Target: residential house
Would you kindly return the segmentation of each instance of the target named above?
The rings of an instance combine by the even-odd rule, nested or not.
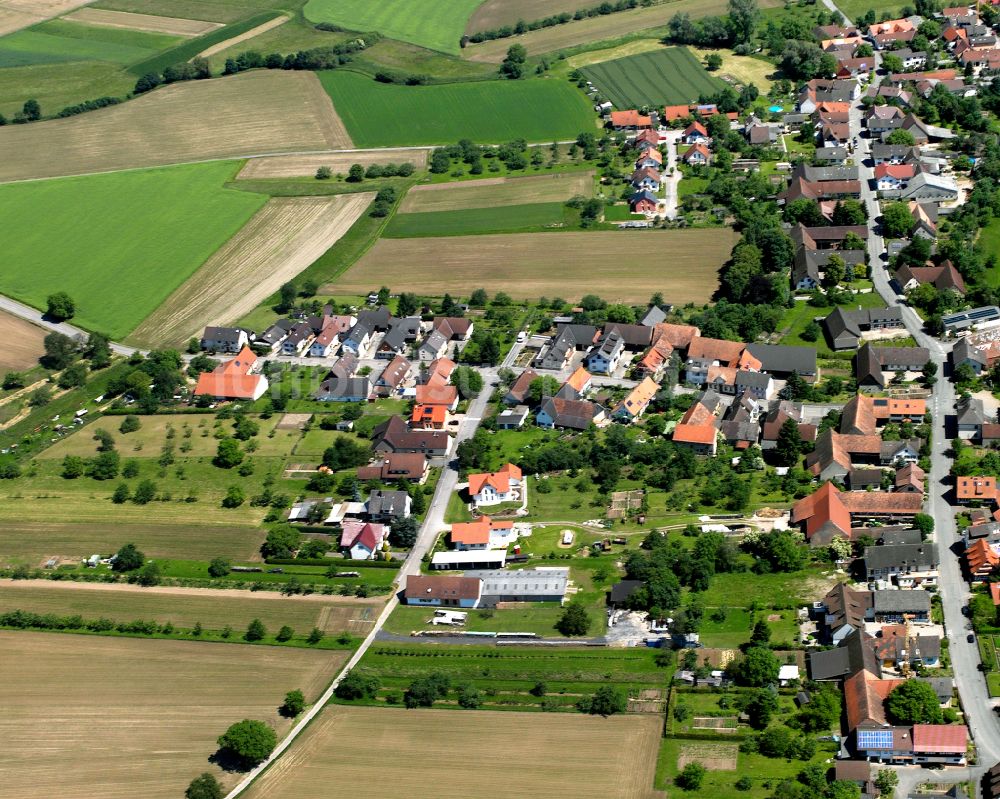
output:
[[[968,746],[968,731],[965,725],[926,724],[917,724],[912,727],[912,740],[913,760],[914,764],[928,764],[965,765]]]
[[[746,345],[742,343],[699,336],[691,340],[685,364],[685,381],[695,385],[704,385],[708,379],[708,372],[711,366],[726,366],[741,369],[760,370],[760,362],[749,353]]]
[[[374,383],[374,391],[377,396],[389,397],[399,392],[411,371],[411,364],[403,355],[398,355],[389,362]]]
[[[580,399],[591,388],[593,381],[592,376],[582,365],[575,370],[560,388],[556,395],[557,397],[567,399]]]
[[[695,400],[671,432],[673,442],[691,449],[695,454],[715,456],[717,450],[718,430],[717,416],[722,410],[721,397],[713,391],[703,391]]]
[[[622,336],[615,330],[604,335],[601,340],[590,353],[586,356],[585,363],[590,372],[602,374],[613,374],[618,367],[625,352],[625,342]]]
[[[875,639],[874,646],[876,654],[885,669],[905,669],[921,667],[935,668],[940,665],[941,640],[939,636],[927,634],[911,634],[905,625],[891,624],[882,627]]]
[[[550,345],[540,354],[536,364],[540,369],[561,370],[566,368],[577,351],[589,349],[597,340],[598,330],[594,325],[563,324],[558,327],[556,335]]]
[[[664,323],[667,316],[666,310],[656,305],[650,305],[646,312],[639,323],[640,326],[654,328],[658,325]],[[667,306],[668,311],[671,306]]]
[[[823,323],[831,348],[835,350],[855,349],[860,345],[864,332],[903,329],[904,325],[901,308],[895,306],[887,308],[860,308],[855,311],[848,311],[838,307],[824,319]]]
[[[539,377],[538,373],[529,368],[524,370],[517,378],[511,386],[504,398],[505,405],[521,405],[526,403],[530,397],[530,386],[533,381]]]
[[[876,166],[884,164],[900,165],[906,163],[916,163],[919,159],[920,153],[919,148],[907,145],[891,145],[880,142],[874,142],[871,146],[871,153],[873,161]]]
[[[654,146],[647,146],[642,149],[634,164],[636,170],[648,167],[658,170],[662,169],[663,161],[663,157],[659,150]]]
[[[421,320],[417,316],[407,318],[397,318],[392,320],[389,328],[379,343],[373,356],[378,359],[392,359],[407,352],[409,345],[417,339],[421,330]]]
[[[681,140],[685,145],[702,144],[706,144],[711,141],[706,129],[699,121],[692,121],[682,133]]]
[[[281,344],[287,336],[290,330],[295,324],[291,319],[279,319],[272,325],[265,330],[254,342],[255,346],[266,346],[272,353],[280,349]]]
[[[460,342],[469,340],[474,330],[474,324],[473,320],[462,317],[435,317],[432,323],[432,329],[440,332],[447,337],[448,341],[456,341]]]
[[[902,127],[904,122],[904,113],[899,107],[888,105],[875,105],[868,109],[864,118],[866,127],[873,137],[880,137],[884,134]]]
[[[430,570],[496,569],[503,569],[506,562],[507,554],[506,550],[499,549],[497,550],[452,550],[434,553],[431,559]]]
[[[452,524],[449,537],[452,547],[458,551],[478,551],[500,549],[505,549],[518,538],[517,534],[513,527],[513,521],[494,521],[489,516],[483,515],[471,522]]]
[[[193,397],[205,396],[220,400],[256,400],[265,393],[269,385],[266,377],[259,373],[261,362],[259,357],[246,345],[235,357],[217,366],[213,371],[201,373],[198,378]]]
[[[386,482],[402,481],[421,483],[425,480],[428,472],[428,463],[426,455],[419,453],[400,453],[388,453],[380,460],[368,466],[359,467],[357,471],[358,479],[363,482],[372,480]]]
[[[997,502],[997,479],[992,476],[957,476],[955,480],[955,502],[960,505],[991,505]]]
[[[630,196],[629,201],[630,210],[635,213],[656,214],[658,207],[658,199],[652,191],[644,189],[636,192]]]
[[[331,402],[365,402],[371,398],[373,390],[371,379],[367,376],[357,377],[340,377],[331,372],[323,381],[313,396],[316,400]]]
[[[645,377],[612,411],[612,417],[627,421],[635,421],[640,418],[660,388],[657,383],[649,377]]]
[[[446,357],[448,353],[449,341],[446,335],[439,330],[432,330],[418,348],[418,357],[421,362],[429,362]]]
[[[966,564],[971,581],[981,581],[988,580],[1000,566],[1000,555],[997,551],[996,544],[992,543],[986,538],[979,538],[969,545],[965,552]]]
[[[938,291],[953,291],[961,296],[965,295],[966,289],[964,280],[950,260],[945,260],[940,265],[919,267],[904,265],[897,269],[894,278],[896,285],[904,292],[912,290],[923,284],[933,285]]]
[[[468,478],[468,492],[474,504],[479,507],[521,500],[524,482],[521,470],[513,464],[509,463],[496,472],[470,474]]]
[[[367,505],[367,515],[373,521],[386,521],[391,522],[401,520],[410,516],[411,512],[411,499],[407,491],[393,490],[372,490],[369,494]]]
[[[411,429],[432,430],[444,430],[448,423],[450,414],[447,407],[440,405],[427,405],[415,404],[413,408],[409,422]]]
[[[860,390],[883,390],[887,383],[885,373],[908,372],[920,372],[929,360],[929,352],[926,348],[916,347],[876,347],[866,342],[858,351],[855,360],[855,374]]]
[[[877,191],[886,192],[903,189],[915,175],[915,169],[913,165],[907,164],[896,165],[888,164],[882,164],[875,167],[874,174]]]
[[[636,110],[613,111],[610,114],[610,124],[613,129],[617,131],[634,131],[644,129],[649,129],[653,126],[650,116],[641,114]]]
[[[420,453],[430,457],[443,457],[449,454],[453,438],[446,432],[410,430],[405,422],[399,416],[394,416],[373,430],[373,450],[378,453]]]
[[[525,423],[530,415],[530,408],[526,405],[517,405],[499,413],[496,421],[497,429],[503,430],[520,429]]]
[[[551,397],[544,400],[536,416],[536,423],[539,427],[548,428],[565,428],[581,430],[585,430],[592,424],[597,424],[605,419],[605,411],[599,404],[587,401],[568,399],[557,397]]]
[[[864,492],[840,492],[833,483],[826,482],[814,493],[798,501],[792,508],[791,522],[799,526],[812,546],[827,546],[834,537],[852,538],[852,529],[861,524],[871,522],[888,522],[893,523],[910,522],[917,513],[922,512],[923,496],[906,493]]]
[[[367,354],[369,348],[375,331],[365,322],[360,317],[342,342],[343,350],[357,357],[362,357]]]
[[[406,605],[445,607],[476,608],[480,600],[482,581],[476,578],[460,576],[426,575],[408,575],[404,595]]]
[[[925,472],[916,464],[907,464],[896,471],[894,482],[894,490],[897,492],[908,492],[923,495],[924,491]]]
[[[713,157],[711,151],[703,144],[698,143],[691,146],[682,154],[681,159],[687,164],[691,166],[710,165]]]
[[[663,179],[660,173],[655,169],[648,167],[644,167],[633,172],[631,179],[631,183],[634,189],[652,192],[659,190]]]
[[[334,325],[329,325],[322,329],[312,342],[309,347],[308,353],[310,357],[326,358],[330,356],[335,350],[339,343],[339,335],[337,329]]]
[[[314,336],[311,326],[306,322],[301,322],[292,327],[280,345],[281,354],[288,356],[301,356],[308,348]]]
[[[424,383],[416,386],[414,396],[416,404],[432,406],[443,406],[450,412],[454,412],[457,408],[459,400],[457,387],[448,382],[450,377],[456,366],[454,362],[446,358],[439,358],[429,364]]]
[[[796,290],[812,290],[819,287],[831,257],[836,256],[840,258],[850,270],[864,264],[867,256],[865,250],[818,250],[801,247],[796,250],[792,271],[792,284]]]
[[[867,241],[869,234],[867,225],[839,226],[807,227],[800,223],[791,228],[790,235],[797,247],[803,247],[814,250],[827,250],[834,249],[838,250],[851,249],[845,246],[844,242],[848,234],[852,234],[863,242]]]
[[[931,594],[921,590],[874,590],[873,599],[874,621],[881,623],[904,623],[908,621],[915,624],[930,624]]]
[[[868,581],[879,580],[887,581],[894,580],[900,588],[912,588],[915,580],[920,583],[935,582],[939,562],[937,547],[931,543],[888,545],[866,547],[864,551],[864,565]]]
[[[204,329],[200,344],[201,349],[206,351],[236,354],[249,345],[250,341],[247,331],[239,328],[227,327],[217,327],[209,326]]]
[[[376,523],[359,521],[346,520],[342,522],[341,530],[340,547],[351,560],[371,560],[380,552],[388,536],[388,530],[384,525]]]
[[[986,355],[971,343],[968,337],[961,337],[956,340],[950,354],[950,358],[953,370],[963,364],[968,366],[977,377],[988,369],[988,361]]]

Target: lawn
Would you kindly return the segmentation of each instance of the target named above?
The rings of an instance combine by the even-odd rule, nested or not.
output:
[[[236,172],[233,163],[213,163],[60,179],[0,186],[0,248],[5,254],[5,267],[0,275],[0,291],[42,309],[48,294],[57,290],[67,291],[77,303],[76,324],[120,338],[128,333],[221,246],[266,202],[264,196],[222,189],[222,184]]]
[[[376,31],[388,37],[419,45],[434,50],[457,55],[460,51],[460,41],[469,18],[483,0],[451,0],[447,3],[436,0],[386,0],[380,3],[373,3],[366,0],[308,0],[303,12],[309,21],[334,23],[350,30],[363,32]]]
[[[180,37],[137,31],[93,26],[61,20],[50,20],[0,39],[0,67],[25,66],[35,64],[81,61],[104,61],[126,65],[148,57],[159,51],[167,49],[181,41]]]
[[[695,55],[685,47],[671,47],[664,49],[635,55],[585,67],[580,70],[617,109],[625,109],[664,104],[672,105],[696,102],[701,95],[710,95],[719,91],[724,85],[720,80],[709,75]]]
[[[594,116],[586,99],[573,85],[552,79],[534,79],[522,81],[490,81],[424,86],[410,86],[378,83],[365,76],[344,69],[317,73],[357,147],[375,147],[401,145],[446,144],[465,138],[478,142],[497,143],[518,138],[541,143],[574,138],[578,133],[595,129]]]
[[[48,799],[55,796],[141,796],[150,799],[172,799],[181,795],[193,776],[209,770],[229,789],[240,777],[209,761],[217,749],[216,738],[231,724],[245,718],[260,719],[273,726],[280,738],[292,724],[277,711],[286,692],[299,687],[312,703],[346,659],[347,653],[276,647],[252,647],[218,643],[136,639],[29,632],[0,632],[0,650],[18,668],[9,670],[0,686],[0,703],[5,709],[0,731],[7,743],[4,754],[4,794],[22,799]]]
[[[471,610],[464,629],[472,631],[521,632],[532,632],[545,637],[556,637],[560,635],[556,630],[554,625],[562,613],[562,608],[556,603],[531,603],[529,607],[507,610]],[[415,630],[444,629],[428,623],[433,615],[433,609],[416,607],[400,606],[394,611],[384,627],[389,632],[406,635]],[[0,594],[0,607],[2,607],[2,594]]]
[[[764,608],[794,608],[807,601],[818,599],[828,591],[836,581],[831,575],[815,571],[802,571],[791,573],[762,574],[742,573],[716,574],[706,591],[698,596],[705,607],[748,607],[755,605]]]
[[[555,202],[483,208],[472,208],[461,210],[422,212],[396,215],[390,222],[383,235],[390,238],[469,235],[497,233],[538,231],[547,228],[561,228],[572,223],[573,213],[561,203]]]
[[[661,723],[657,715],[600,717],[452,710],[403,710],[335,706],[326,708],[304,735],[302,742],[290,750],[285,768],[267,770],[247,791],[248,799],[285,799],[322,796],[332,799],[346,799],[362,794],[383,799],[411,799],[416,796],[455,799],[477,796],[505,799],[532,797],[588,799],[647,799],[650,795]],[[457,764],[475,764],[458,772]]]
[[[842,0],[836,6],[849,20],[855,21],[870,9],[875,9],[877,18],[882,18],[883,12],[888,13],[890,17],[897,16],[905,5],[901,2],[890,2],[886,0]]]

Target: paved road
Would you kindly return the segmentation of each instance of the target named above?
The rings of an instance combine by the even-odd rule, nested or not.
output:
[[[677,146],[683,131],[672,131],[667,134],[666,146],[667,150],[667,162],[664,167],[668,176],[665,186],[665,216],[670,219],[675,219],[677,215],[678,201],[678,185],[682,177],[682,173],[677,167]]]
[[[0,309],[34,324],[49,330],[61,333],[71,338],[84,340],[88,339],[89,334],[80,328],[65,322],[55,322],[47,319],[37,310],[0,294]],[[129,356],[136,352],[135,348],[112,342],[110,346],[115,353],[125,356]]]
[[[870,156],[871,140],[861,136],[862,106],[855,103],[850,114],[851,138],[858,137],[854,160],[860,165],[863,201],[868,211],[870,234],[868,249],[874,286],[887,305],[900,307],[907,330],[919,346],[927,348],[938,367],[938,378],[928,402],[933,421],[933,441],[926,510],[935,520],[935,536],[940,551],[939,594],[942,600],[954,676],[971,734],[976,742],[979,766],[972,769],[931,770],[911,767],[898,769],[900,781],[896,797],[905,797],[921,782],[958,782],[981,776],[983,769],[993,765],[1000,757],[1000,725],[987,692],[984,678],[978,670],[980,659],[977,644],[967,642],[966,621],[960,610],[968,602],[969,591],[961,571],[960,561],[952,548],[958,539],[954,511],[948,501],[950,460],[947,453],[950,445],[946,432],[946,418],[954,412],[955,394],[953,384],[943,376],[950,347],[924,333],[922,322],[914,310],[902,302],[891,286],[885,260],[885,243],[878,231],[877,222],[880,212],[874,185],[874,170]],[[823,0],[827,8],[836,8],[830,0]]]

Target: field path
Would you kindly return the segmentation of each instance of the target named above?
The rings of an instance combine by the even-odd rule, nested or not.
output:
[[[253,155],[351,148],[352,142],[314,72],[263,70],[208,80],[177,83],[162,87],[131,101],[74,117],[0,128],[0,182],[133,169],[180,163],[233,159]]]
[[[16,31],[62,15],[94,0],[3,0],[0,4],[0,35],[5,35]]]
[[[373,191],[348,195],[272,199],[228,242],[218,251],[133,332],[129,340],[158,345],[181,345],[206,325],[227,323],[248,313],[285,283],[299,274],[347,232],[375,196]]]
[[[355,604],[363,606],[377,604],[377,600],[348,596],[315,594],[287,596],[275,591],[259,591],[253,592],[248,589],[235,589],[195,588],[171,586],[144,587],[126,583],[95,583],[66,580],[29,579],[27,580],[4,580],[0,582],[7,589],[22,588],[26,589],[37,588],[68,590],[106,591],[152,595],[191,596],[206,597],[243,598],[251,596],[256,600],[283,602],[309,602],[341,605],[346,604]]]
[[[283,24],[290,19],[286,16],[279,16],[249,30],[239,35],[223,41],[209,47],[199,53],[197,57],[208,58],[232,46],[252,38],[266,32]]]

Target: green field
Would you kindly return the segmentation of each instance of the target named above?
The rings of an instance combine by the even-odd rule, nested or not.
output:
[[[222,162],[0,185],[0,248],[4,253],[5,268],[0,273],[0,291],[43,309],[48,293],[65,290],[76,300],[77,314],[73,322],[121,338],[131,331],[227,240],[265,203],[267,197],[221,188],[236,173],[236,164]]]
[[[304,9],[305,18],[313,22],[331,22],[356,31],[377,31],[388,37],[447,53],[458,54],[460,50],[460,41],[469,18],[480,4],[481,0],[386,0],[378,3],[367,0],[309,0]]]
[[[994,219],[980,230],[977,245],[987,255],[1000,256],[1000,220]],[[994,267],[985,272],[985,282],[992,287],[1000,286],[1000,268]]]
[[[695,56],[686,47],[672,47],[587,66],[580,70],[617,109],[627,109],[660,104],[680,104],[696,102],[701,95],[712,95],[725,86],[721,81],[709,75]]]
[[[181,41],[180,37],[138,31],[99,27],[61,20],[52,20],[0,38],[0,67],[8,67],[77,61],[100,61],[128,64],[147,58],[159,51],[167,49]]]
[[[402,238],[433,236],[465,235],[540,230],[550,227],[562,227],[566,222],[567,210],[562,203],[555,202],[486,208],[472,208],[461,210],[398,214],[390,221],[384,235],[389,237]]]
[[[478,142],[496,143],[519,138],[532,142],[546,142],[575,138],[579,132],[594,129],[594,118],[586,99],[578,90],[566,83],[544,79],[520,81],[463,83],[426,86],[409,86],[379,83],[362,75],[344,70],[317,73],[357,147],[448,144],[465,138]]]

